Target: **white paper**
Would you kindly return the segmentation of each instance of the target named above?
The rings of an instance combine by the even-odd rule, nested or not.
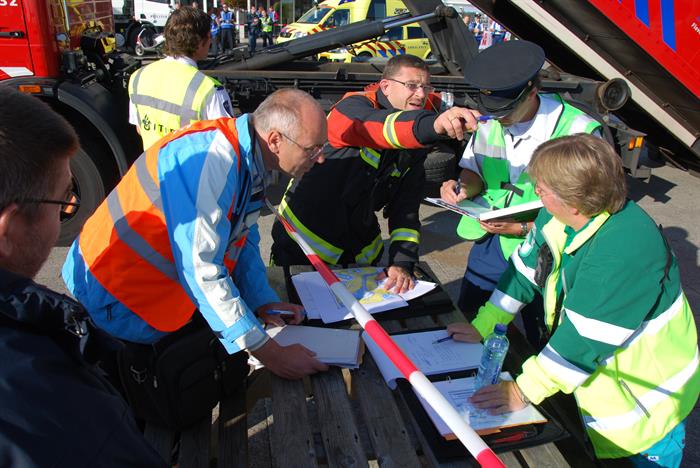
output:
[[[459,342],[451,339],[440,343],[434,342],[449,335],[444,329],[439,330],[391,335],[397,345],[417,367],[426,375],[438,374],[475,368],[479,366],[484,346],[479,343],[469,343]],[[393,389],[397,386],[395,380],[403,376],[399,370],[365,331],[362,336],[388,386]]]
[[[374,279],[383,269],[378,267],[366,267],[337,270],[333,271],[350,291],[370,313],[376,313],[407,306],[407,300],[412,299],[428,292],[436,287],[436,283],[417,281],[414,289],[401,295],[393,293],[382,288],[383,281],[378,281]],[[292,281],[309,319],[321,318],[324,323],[332,323],[352,318],[350,311],[341,304],[318,272],[306,272],[292,276]]]
[[[475,377],[470,377],[436,382],[433,382],[436,387],[457,410],[474,430],[482,430],[536,423],[546,422],[546,418],[531,404],[520,410],[499,415],[492,415],[483,410],[477,410],[467,400],[474,392]],[[421,403],[442,436],[449,435],[453,433],[445,423],[422,397],[416,393]],[[503,380],[513,380],[506,371],[499,376]]]
[[[358,330],[337,329],[288,325],[283,327],[275,327],[267,329],[268,335],[284,347],[294,344],[301,344],[315,353],[318,360],[324,363],[341,367],[355,368],[359,366],[361,351],[360,335]]]
[[[536,200],[522,204],[511,206],[506,208],[496,209],[489,208],[484,199],[478,196],[472,200],[463,200],[457,205],[451,204],[441,199],[426,197],[425,200],[438,206],[465,216],[485,221],[495,219],[510,217],[516,218],[526,216],[543,207],[541,200]],[[534,214],[532,214],[531,218],[534,218]]]

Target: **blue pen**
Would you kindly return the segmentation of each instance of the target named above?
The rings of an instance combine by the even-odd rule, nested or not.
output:
[[[489,120],[495,119],[495,116],[491,115],[481,115],[483,116],[479,116],[477,120],[480,122],[485,122]]]
[[[458,177],[458,178],[454,187],[454,191],[456,195],[459,195],[461,191],[461,177]]]
[[[445,342],[453,339],[452,336],[449,336],[433,341],[432,345],[433,344],[437,344]]]
[[[285,310],[278,310],[270,309],[272,310],[267,310],[266,313],[270,315],[286,315],[293,316],[295,315],[293,311]],[[302,311],[302,315],[305,315],[305,311],[303,309]]]

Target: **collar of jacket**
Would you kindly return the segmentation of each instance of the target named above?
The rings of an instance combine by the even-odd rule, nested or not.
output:
[[[0,268],[0,318],[28,326],[45,333],[50,333],[67,329],[71,325],[76,325],[80,331],[82,326],[75,321],[85,318],[86,314],[81,305],[73,299],[42,286],[29,279]]]

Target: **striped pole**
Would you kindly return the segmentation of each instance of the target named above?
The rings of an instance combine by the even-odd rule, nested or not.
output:
[[[429,403],[481,466],[490,468],[505,467],[503,463],[470,426],[466,423],[455,409],[437,389],[403,352],[381,326],[311,248],[301,235],[277,212],[267,199],[265,199],[267,206],[301,248],[306,256],[344,306],[348,308],[362,328],[367,332],[423,399]]]

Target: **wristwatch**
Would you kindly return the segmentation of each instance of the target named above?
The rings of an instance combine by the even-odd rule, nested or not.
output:
[[[528,223],[526,222],[521,222],[520,227],[521,225],[521,237],[525,237],[528,233]]]

